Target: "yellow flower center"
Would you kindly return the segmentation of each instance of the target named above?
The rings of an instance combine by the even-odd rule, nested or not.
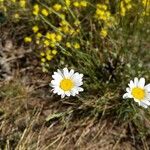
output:
[[[140,100],[144,99],[145,95],[145,90],[144,89],[135,87],[136,88],[133,88],[131,93],[133,96],[135,98],[139,100]]]
[[[65,91],[69,91],[73,88],[74,84],[72,80],[70,79],[63,79],[60,83],[60,88]]]

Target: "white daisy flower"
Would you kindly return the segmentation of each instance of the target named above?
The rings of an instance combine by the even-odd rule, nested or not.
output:
[[[134,98],[134,102],[135,100],[139,105],[145,107],[143,108],[148,108],[146,107],[150,106],[150,84],[145,85],[145,79],[143,78],[137,79],[139,78],[135,77],[133,82],[132,79],[128,85],[130,86],[127,89],[126,87],[126,92],[123,96],[124,99],[129,98]]]
[[[79,86],[83,85],[83,74],[79,74],[77,71],[76,74],[72,68],[70,71],[66,68],[62,69],[64,70],[60,70],[58,69],[56,73],[55,71],[53,75],[52,76],[53,80],[52,80],[50,85],[53,89],[52,88],[53,93],[58,93],[56,94],[61,95],[61,98],[64,98],[66,96],[72,96],[70,95],[74,96],[80,92],[84,91],[82,90],[84,89]]]

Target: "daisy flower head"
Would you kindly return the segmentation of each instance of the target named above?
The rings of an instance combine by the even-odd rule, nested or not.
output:
[[[74,72],[74,71],[72,68],[70,71],[66,68],[65,68],[61,70],[58,69],[56,73],[55,71],[54,74],[52,76],[53,80],[51,81],[50,85],[53,89],[52,88],[53,93],[60,95],[61,95],[61,98],[64,98],[66,96],[74,96],[80,92],[84,91],[82,90],[84,89],[79,86],[83,85],[83,74],[79,74],[78,72]]]
[[[145,108],[148,108],[146,107],[150,106],[150,84],[145,85],[145,78],[143,78],[137,79],[139,78],[135,77],[133,82],[131,79],[129,85],[128,83],[129,87],[127,89],[126,87],[126,92],[123,96],[124,99],[129,98],[134,98],[134,101],[138,103],[141,106]]]

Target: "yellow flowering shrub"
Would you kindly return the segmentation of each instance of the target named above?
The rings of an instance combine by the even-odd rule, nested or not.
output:
[[[120,27],[127,25],[131,22],[132,18],[136,19],[137,14],[139,16],[138,21],[141,25],[146,15],[148,19],[150,10],[150,2],[146,0],[143,0],[139,2],[135,0],[120,0],[116,2],[115,1],[105,0],[93,3],[89,0],[60,0],[56,1],[42,0],[32,3],[30,1],[22,0],[0,0],[0,8],[5,15],[13,22],[19,22],[25,21],[29,23],[25,24],[28,30],[27,35],[24,36],[24,42],[28,44],[33,43],[35,44],[36,51],[39,53],[40,61],[43,71],[47,71],[50,66],[50,61],[58,55],[64,55],[68,56],[71,55],[72,51],[76,52],[85,51],[90,40],[90,47],[94,49],[100,45],[94,42],[100,39],[100,41],[109,39],[112,33],[116,33]]]

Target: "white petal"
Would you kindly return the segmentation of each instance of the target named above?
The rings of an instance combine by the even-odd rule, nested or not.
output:
[[[65,68],[64,67],[63,72],[65,78],[69,78],[70,76],[69,77],[69,72],[67,68]]]
[[[75,82],[75,86],[79,87],[79,86],[83,85],[83,82],[77,81],[79,82]]]
[[[65,95],[64,92],[61,96],[62,100],[65,96]]]
[[[140,101],[139,105],[145,108],[149,107],[145,104],[146,103],[141,102]]]
[[[70,91],[66,91],[65,94],[65,95],[69,97],[71,95]]]
[[[79,86],[83,85],[82,78],[82,74],[81,77],[79,73],[76,73],[71,77],[75,85],[75,86]]]
[[[128,84],[131,89],[135,87],[135,85],[133,81],[131,79],[129,84]]]
[[[54,87],[55,86],[59,86],[60,82],[59,80],[52,80],[50,86]]]
[[[60,95],[64,94],[64,92],[60,87],[57,93],[59,94],[57,95]]]
[[[145,99],[150,101],[150,93],[146,93]]]
[[[79,74],[80,78],[83,78],[83,74]]]
[[[74,70],[72,68],[69,73],[70,75],[71,78],[74,73]]]
[[[58,93],[59,89],[58,87],[55,87],[53,91],[54,94]]]
[[[136,76],[134,79],[134,84],[136,88],[138,85],[138,78]]]
[[[61,74],[57,73],[56,72],[53,76],[52,74],[52,78],[56,80],[59,80],[57,79],[61,80],[63,78]]]
[[[134,101],[138,103],[140,103],[140,101],[138,99],[134,98]]]
[[[149,93],[150,91],[150,84],[147,84],[145,87],[145,88]]]
[[[58,69],[57,68],[57,73],[59,73],[64,79],[63,71],[62,71]]]
[[[72,93],[70,94],[74,96],[79,93],[76,87],[75,87],[70,91]]]
[[[145,82],[145,78],[140,78],[139,82],[138,83],[138,87],[144,88]]]
[[[79,87],[75,88],[80,92],[83,92],[85,90],[83,88]]]
[[[144,103],[149,106],[150,106],[150,101],[146,100],[143,100],[145,101],[141,101]]]
[[[70,92],[72,96],[75,96],[76,95],[76,91],[75,90],[71,90]]]
[[[130,88],[126,88],[126,92],[130,93],[131,89]]]
[[[123,99],[132,98],[132,95],[130,93],[126,93],[123,95]]]
[[[76,80],[80,79],[81,81],[82,78],[78,72],[77,72],[72,75],[72,79],[78,79]]]

